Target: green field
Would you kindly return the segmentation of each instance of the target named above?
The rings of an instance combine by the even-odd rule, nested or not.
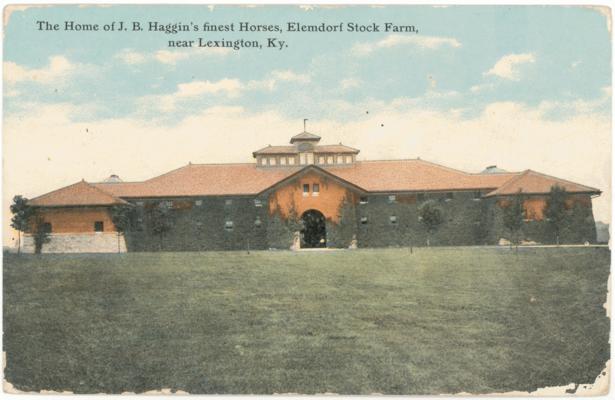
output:
[[[5,379],[21,390],[68,390],[80,393],[143,391],[166,388],[196,393],[301,393],[388,394],[485,393],[535,389],[547,386],[593,383],[609,358],[609,322],[604,310],[611,253],[605,248],[554,248],[510,250],[490,248],[420,248],[411,253],[406,249],[311,252],[142,253],[99,255],[4,255],[4,349],[6,353]]]

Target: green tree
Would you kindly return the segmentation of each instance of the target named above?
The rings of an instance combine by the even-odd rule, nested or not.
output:
[[[439,227],[442,223],[444,219],[441,209],[437,205],[435,201],[429,200],[420,205],[419,210],[419,219],[425,227],[427,231],[428,235],[427,241],[427,245],[430,246],[431,241],[431,237]]]
[[[153,233],[159,236],[160,244],[160,250],[164,249],[163,248],[164,235],[172,228],[171,213],[171,206],[166,202],[164,201],[159,203],[159,205],[151,209],[150,214],[150,218],[152,230]]]
[[[523,226],[524,212],[524,208],[523,204],[524,200],[520,190],[519,191],[505,209],[504,207],[503,214],[503,221],[505,228],[509,230],[510,234],[510,247],[512,248],[513,242],[518,248],[519,242],[519,232]]]
[[[115,206],[112,206],[110,210],[111,219],[116,229],[117,237],[118,253],[120,253],[121,245],[121,234],[125,233],[129,228],[132,222],[134,213],[134,208],[129,205],[119,205]]]
[[[41,216],[36,216],[34,224],[33,239],[34,239],[35,253],[38,254],[42,253],[42,249],[44,244],[50,242],[50,234],[49,225],[45,223]]]
[[[552,186],[545,205],[544,213],[550,228],[554,235],[556,245],[560,245],[560,235],[566,221],[566,206],[565,202],[567,197],[566,189],[557,185]]]
[[[13,199],[13,203],[10,207],[10,210],[13,215],[11,222],[11,226],[18,231],[18,253],[20,253],[21,247],[21,235],[30,231],[32,227],[31,224],[31,220],[35,213],[34,208],[28,204],[28,199],[20,195],[16,195]]]

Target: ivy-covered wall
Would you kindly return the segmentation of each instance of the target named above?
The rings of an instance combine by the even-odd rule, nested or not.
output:
[[[478,198],[475,192],[442,193],[396,194],[395,200],[391,201],[388,194],[376,194],[364,196],[353,194],[346,197],[337,210],[337,220],[327,219],[327,247],[347,248],[356,237],[358,247],[387,247],[426,246],[428,241],[432,246],[453,245],[495,245],[502,238],[509,239],[510,234],[503,225],[503,211],[494,198]],[[198,251],[215,250],[288,249],[292,246],[294,233],[301,230],[300,216],[292,210],[287,217],[277,210],[270,211],[267,196],[257,198],[250,196],[211,196],[201,198],[147,199],[132,200],[135,210],[132,223],[125,235],[128,251]],[[589,206],[578,203],[568,210],[566,222],[560,231],[560,243],[596,242],[596,232],[590,201]],[[540,243],[555,243],[555,236],[548,220],[538,221],[525,221],[520,238]],[[419,217],[419,208],[422,203],[433,200],[442,213],[442,223],[430,234]],[[163,201],[173,201],[166,218],[168,229],[161,234],[155,232],[155,209]]]

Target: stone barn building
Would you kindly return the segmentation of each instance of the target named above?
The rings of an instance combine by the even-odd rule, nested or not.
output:
[[[255,162],[238,164],[190,164],[142,182],[123,182],[115,175],[102,182],[79,182],[32,199],[29,204],[37,210],[37,228],[49,232],[50,241],[43,246],[43,252],[188,251],[309,248],[314,247],[346,248],[351,247],[424,246],[429,238],[432,245],[493,245],[510,236],[503,222],[503,211],[515,196],[522,195],[525,218],[521,233],[522,240],[553,244],[555,237],[544,215],[545,206],[552,187],[558,186],[566,190],[566,224],[557,237],[561,243],[596,242],[596,233],[592,209],[592,197],[601,194],[597,189],[533,171],[507,172],[492,166],[479,173],[468,173],[419,159],[366,161],[357,159],[360,150],[340,144],[322,145],[319,136],[304,131],[290,139],[290,145],[268,146],[253,152]],[[419,206],[428,201],[440,210],[441,223],[430,233],[420,219]],[[117,210],[127,209],[123,233],[119,234],[114,223]],[[24,251],[33,251],[32,235],[25,235]]]

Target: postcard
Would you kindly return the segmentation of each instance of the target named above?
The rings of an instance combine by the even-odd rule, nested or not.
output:
[[[609,305],[611,193],[612,9],[600,6],[254,5],[75,5],[8,5],[4,10],[3,103],[3,323],[4,391],[10,393],[118,394],[123,393],[417,395],[605,395],[610,380]]]

